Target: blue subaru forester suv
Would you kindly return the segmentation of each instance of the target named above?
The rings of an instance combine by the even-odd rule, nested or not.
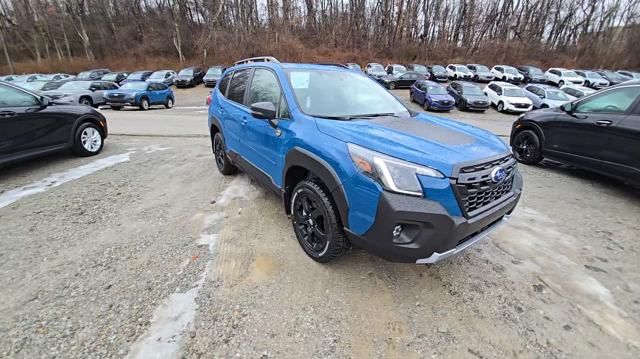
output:
[[[510,150],[499,138],[484,130],[446,119],[412,111],[379,84],[367,77],[336,65],[284,64],[271,57],[245,59],[226,70],[213,92],[208,121],[216,165],[221,173],[229,175],[240,169],[282,198],[286,213],[290,216],[297,239],[307,255],[319,262],[327,262],[340,256],[354,245],[389,260],[402,262],[433,263],[464,250],[494,230],[510,216],[521,196],[522,179]]]

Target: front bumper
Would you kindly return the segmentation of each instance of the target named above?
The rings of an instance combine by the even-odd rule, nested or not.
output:
[[[193,81],[176,80],[175,82],[174,80],[174,85],[177,87],[189,87],[194,85]]]
[[[513,104],[509,103],[510,104],[505,104],[504,110],[511,112],[518,113],[526,112],[532,110],[533,106],[534,105],[530,105],[527,107],[517,107]]]
[[[218,80],[216,79],[204,79],[204,85],[208,87],[215,87],[215,84],[216,86]]]
[[[379,200],[374,225],[365,233],[360,236],[346,229],[347,234],[352,244],[387,260],[408,263],[435,263],[460,252],[474,244],[502,225],[514,210],[521,196],[522,184],[522,177],[517,173],[512,191],[498,205],[470,218],[462,216],[452,216],[439,202],[425,198],[408,196],[387,192],[382,193]],[[399,224],[403,230],[398,234],[393,232]]]
[[[450,103],[444,104],[438,101],[431,101],[429,107],[434,110],[438,110],[447,111],[452,110],[455,105],[455,101],[451,101]]]
[[[494,81],[495,77],[496,76],[482,75],[478,75],[478,81],[487,82],[489,82]]]
[[[488,101],[484,104],[479,104],[472,102],[467,102],[466,107],[466,109],[471,110],[477,110],[482,111],[486,110],[490,108],[490,102]]]

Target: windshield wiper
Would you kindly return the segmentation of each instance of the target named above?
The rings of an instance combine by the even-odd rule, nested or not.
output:
[[[394,117],[400,117],[393,113],[371,113],[373,114],[368,114],[354,115],[348,116],[349,119],[366,118],[383,117],[387,116]]]

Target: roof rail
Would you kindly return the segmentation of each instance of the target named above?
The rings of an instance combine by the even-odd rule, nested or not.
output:
[[[261,56],[259,57],[254,57],[241,60],[235,62],[234,65],[235,66],[242,64],[252,63],[257,62],[266,62],[279,63],[281,62],[274,57],[270,56]]]
[[[333,66],[340,67],[348,69],[349,68],[346,64],[336,63],[318,63],[317,65],[329,66]]]

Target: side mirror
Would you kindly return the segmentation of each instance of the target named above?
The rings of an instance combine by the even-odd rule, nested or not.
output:
[[[566,103],[560,106],[560,109],[565,112],[570,114],[571,113],[573,112],[573,105],[570,101],[569,103]]]
[[[40,100],[40,103],[41,107],[45,108],[45,107],[49,106],[50,102],[49,103],[49,98],[45,96],[41,96],[39,100]]]
[[[542,94],[538,96],[542,99],[545,99],[547,97],[543,94]]]
[[[260,119],[265,119],[270,121],[276,118],[276,109],[274,104],[270,102],[260,102],[252,104],[250,108],[253,116]]]
[[[94,92],[98,89],[94,87],[90,87],[92,88],[89,88],[89,91]]]

